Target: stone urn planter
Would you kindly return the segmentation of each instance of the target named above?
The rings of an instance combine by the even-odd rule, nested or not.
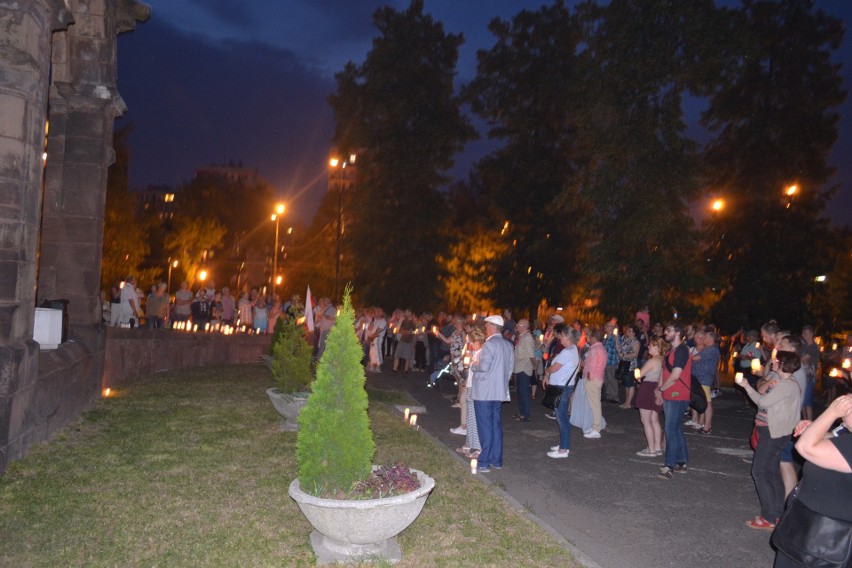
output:
[[[339,500],[314,497],[302,491],[298,479],[291,481],[289,493],[315,530],[309,536],[319,563],[384,560],[393,563],[401,561],[401,551],[395,537],[414,522],[421,512],[427,498],[434,488],[434,479],[420,471],[412,469],[420,481],[421,487],[411,493],[380,499],[354,500]]]
[[[302,408],[304,407],[308,400],[307,393],[298,393],[293,395],[281,393],[278,388],[273,387],[266,390],[266,393],[275,408],[282,417],[280,428],[281,431],[298,431],[298,418]]]

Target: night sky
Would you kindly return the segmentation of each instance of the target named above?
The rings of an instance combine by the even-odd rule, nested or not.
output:
[[[362,64],[376,32],[372,25],[372,11],[388,3],[404,10],[409,1],[381,2],[350,0],[142,0],[152,7],[152,17],[132,32],[118,36],[118,89],[130,109],[118,123],[132,122],[130,186],[140,189],[152,184],[175,185],[194,177],[196,168],[233,161],[260,172],[288,204],[288,217],[308,224],[326,189],[326,165],[334,124],[326,96],[335,89],[333,75],[349,60]],[[537,9],[543,1],[511,0],[425,0],[425,11],[443,23],[447,32],[463,33],[466,41],[461,48],[458,81],[467,82],[475,75],[475,51],[494,45],[486,24],[496,15],[507,20],[523,8]],[[834,181],[843,187],[827,212],[838,225],[852,225],[852,100],[851,94],[841,109],[840,138],[829,161],[839,169]],[[845,90],[852,91],[852,2],[845,0],[818,0],[817,6],[844,20],[848,32],[835,58],[844,65]],[[450,174],[464,180],[472,163],[494,146],[485,139],[470,143]]]

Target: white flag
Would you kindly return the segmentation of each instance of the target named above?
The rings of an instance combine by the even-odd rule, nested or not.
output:
[[[306,295],[305,306],[305,320],[307,328],[309,331],[313,332],[315,327],[314,322],[313,305],[310,287],[308,286]]]

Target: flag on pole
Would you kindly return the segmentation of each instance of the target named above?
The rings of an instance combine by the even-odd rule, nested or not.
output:
[[[314,332],[314,328],[313,303],[310,288],[308,285],[306,296],[305,305],[305,320],[308,331]]]

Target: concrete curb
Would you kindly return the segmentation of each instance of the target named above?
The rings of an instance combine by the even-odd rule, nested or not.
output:
[[[603,568],[568,540],[549,524],[522,504],[510,494],[501,488],[499,483],[482,473],[476,477],[496,495],[501,498],[525,517],[535,523],[573,556],[576,562],[585,568]],[[429,439],[467,469],[469,466],[469,462],[431,433],[422,427],[417,430]],[[403,411],[397,405],[385,404],[389,407],[403,415]],[[427,407],[416,400],[418,407],[425,409]]]

